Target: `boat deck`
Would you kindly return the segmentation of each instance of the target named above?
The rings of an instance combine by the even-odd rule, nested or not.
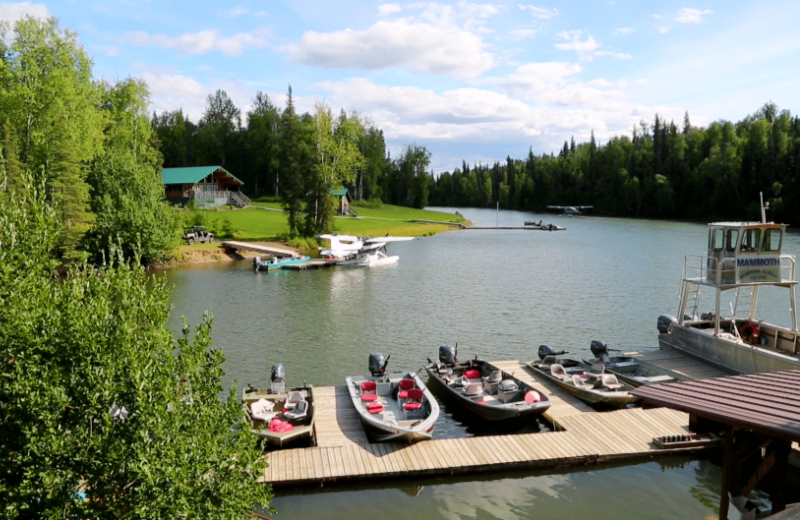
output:
[[[636,408],[605,412],[597,412],[558,387],[539,378],[519,361],[503,361],[491,363],[532,384],[549,398],[553,404],[544,416],[562,430],[549,432],[430,440],[410,445],[383,443],[369,443],[345,387],[314,387],[317,446],[271,452],[262,482],[275,486],[312,485],[333,482],[416,476],[431,476],[531,468],[579,465],[608,461],[634,460],[660,454],[686,452],[687,448],[657,449],[652,442],[653,438],[668,435],[685,435],[688,431],[688,414],[663,408],[646,409]]]
[[[660,367],[674,372],[680,375],[685,379],[700,379],[725,376],[730,374],[722,370],[685,355],[673,350],[655,350],[651,351],[637,352],[625,353],[625,354]]]

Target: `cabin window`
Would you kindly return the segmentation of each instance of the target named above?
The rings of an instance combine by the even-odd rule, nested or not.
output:
[[[739,232],[738,230],[728,230],[726,239],[727,246],[726,248],[728,252],[733,252],[736,250]]]
[[[745,229],[741,247],[741,252],[753,252],[758,251],[758,249],[761,237],[761,229]]]
[[[713,230],[711,238],[712,242],[711,246],[714,251],[722,251],[724,246],[724,234],[723,230],[719,229]]]
[[[765,235],[763,247],[763,252],[779,252],[781,249],[781,236],[782,234],[780,229],[768,229]]]

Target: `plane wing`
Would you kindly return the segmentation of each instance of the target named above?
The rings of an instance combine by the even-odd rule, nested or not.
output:
[[[381,242],[386,243],[390,242],[409,241],[414,239],[416,237],[398,237],[387,236],[381,237],[370,238],[364,241],[364,244],[372,246],[373,244]]]

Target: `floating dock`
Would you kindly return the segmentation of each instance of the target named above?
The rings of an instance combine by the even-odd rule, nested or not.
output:
[[[562,389],[540,378],[519,361],[504,361],[491,364],[531,384],[551,400],[552,406],[543,416],[555,426],[556,431],[540,433],[517,434],[428,440],[411,445],[369,443],[345,386],[315,388],[315,425],[317,446],[269,452],[269,463],[262,480],[274,486],[322,485],[326,483],[418,476],[441,476],[482,472],[592,464],[600,462],[634,460],[662,454],[685,453],[699,448],[677,448],[659,449],[653,443],[654,438],[670,435],[688,435],[688,420],[686,413],[663,408],[644,409],[635,408],[604,412],[598,412]]]

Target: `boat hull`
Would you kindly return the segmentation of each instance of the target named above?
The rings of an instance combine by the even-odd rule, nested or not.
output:
[[[527,365],[538,374],[544,377],[569,393],[590,405],[599,405],[611,408],[623,408],[638,403],[640,399],[628,393],[634,386],[623,382],[623,391],[611,392],[612,391],[604,392],[580,388],[571,383],[553,376],[550,372],[549,365],[545,368],[538,363],[531,362]],[[572,361],[576,366],[583,364],[577,361]],[[562,362],[565,360],[558,360]]]
[[[540,394],[542,401],[535,403],[528,403],[523,400],[504,403],[494,400],[485,404],[480,404],[484,396],[467,395],[457,387],[445,381],[439,371],[436,364],[430,364],[425,367],[431,381],[435,381],[449,396],[470,412],[482,419],[488,421],[501,421],[535,415],[540,415],[550,407],[550,401],[542,394],[526,383],[506,373],[501,374],[503,380],[513,380],[518,386],[522,395],[532,390]],[[479,369],[488,374],[498,369],[492,365],[482,361],[474,361],[473,363],[480,363]],[[460,370],[456,367],[456,373]]]
[[[374,442],[413,443],[431,439],[440,413],[440,407],[434,396],[419,377],[414,373],[394,373],[383,377],[359,376],[346,377],[348,391],[367,435]],[[414,379],[415,388],[421,389],[424,396],[422,410],[418,412],[406,412],[401,401],[397,396],[399,382],[404,379]],[[368,381],[376,381],[378,398],[377,402],[385,406],[385,410],[376,414],[369,413],[361,397],[361,384]]]
[[[275,410],[277,418],[283,418],[281,413],[282,407],[281,403],[285,401],[288,393],[273,394],[267,390],[243,391],[242,404],[245,418],[251,427],[251,432],[262,439],[269,447],[278,448],[308,440],[312,445],[314,441],[314,410],[313,387],[309,385],[303,387],[293,388],[288,391],[300,391],[309,403],[309,409],[307,419],[294,425],[294,430],[282,433],[269,431],[269,423],[254,418],[250,413],[249,405],[263,398],[272,401],[276,404]]]
[[[308,262],[312,259],[306,255],[301,257],[291,257],[278,262],[266,261],[254,261],[254,267],[255,271],[266,271],[267,273],[272,270],[280,269],[287,266],[304,264]]]
[[[711,329],[701,329],[676,323],[671,326],[668,332],[659,334],[658,338],[660,349],[675,350],[694,358],[698,359],[732,374],[765,372],[796,369],[800,368],[800,359],[769,349],[754,345],[746,344],[737,339],[712,335]]]

